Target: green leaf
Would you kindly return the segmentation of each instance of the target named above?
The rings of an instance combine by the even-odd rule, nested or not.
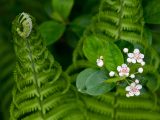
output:
[[[107,78],[107,77],[104,71],[94,69],[90,68],[89,68],[87,69],[86,69],[79,74],[76,81],[76,85],[79,91],[83,93],[87,93],[87,94],[95,96],[96,95],[100,95],[104,93],[108,92],[116,85],[113,83],[104,83],[104,82]]]
[[[94,64],[96,63],[97,58],[100,58],[98,57],[103,56],[104,60],[105,67],[110,71],[112,70],[115,71],[117,67],[118,66],[124,63],[124,59],[120,49],[115,44],[111,42],[108,42],[95,36],[88,36],[90,37],[86,37],[84,41],[83,47],[83,51],[87,59]]]
[[[160,75],[156,74],[151,75],[151,74],[145,77],[149,78],[148,79],[148,81],[146,85],[152,92],[155,92],[160,86],[160,82],[158,80],[160,79]]]
[[[124,40],[119,40],[114,43],[118,46],[118,47],[121,51],[122,50],[127,47],[129,50],[129,51],[133,51],[134,50],[134,46],[131,42]]]
[[[115,44],[111,42],[109,42],[106,47],[106,52],[105,50],[106,54],[104,54],[104,61],[106,68],[110,71],[114,71],[118,68],[116,67],[119,66],[123,64],[124,62],[123,54],[122,54],[120,49]]]
[[[53,12],[51,15],[51,16],[54,20],[62,23],[65,24],[65,22],[61,15],[57,12]]]
[[[121,81],[125,79],[127,77],[114,77],[116,78],[111,78],[106,80],[105,82],[107,83],[111,83]]]
[[[97,38],[99,37],[92,36],[88,36],[90,37],[86,37],[84,41],[83,47],[83,51],[86,57],[91,63],[96,64],[96,60],[101,56],[104,56],[106,49],[106,44],[109,43],[101,39]]]
[[[86,93],[90,95],[97,96],[97,95],[101,95],[110,91],[110,90],[114,88],[115,84],[111,83],[110,84],[102,83],[100,84],[99,84],[88,89],[87,89]],[[92,81],[91,80],[91,82],[92,82]]]
[[[86,69],[83,71],[77,76],[76,85],[79,91],[81,91],[81,92],[86,90],[86,78],[88,78],[88,76],[89,76],[97,70],[94,69]]]
[[[159,0],[155,0],[145,1],[147,0],[143,1],[145,2],[144,13],[144,18],[146,23],[155,24],[160,24],[160,8],[159,10],[160,7]]]
[[[71,28],[74,33],[76,33],[77,36],[80,37],[82,36],[84,30],[87,26],[88,25],[92,22],[91,21],[92,16],[90,15],[81,15],[83,16],[79,16],[72,21],[70,25]]]
[[[65,26],[64,25],[54,21],[48,21],[43,23],[39,26],[39,30],[41,34],[44,39],[45,41],[46,39],[46,44],[48,45],[52,44],[58,40],[63,34],[65,30]]]
[[[58,18],[62,18],[64,22],[66,19],[67,19],[70,13],[74,3],[74,0],[52,0],[53,14],[54,19],[55,18],[57,18],[58,15]],[[55,16],[54,18],[54,14]]]

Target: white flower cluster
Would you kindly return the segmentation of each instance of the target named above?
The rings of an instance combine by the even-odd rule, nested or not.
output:
[[[128,77],[129,75],[130,69],[126,64],[122,64],[122,65],[117,67],[117,71],[119,72],[119,76],[122,77],[124,76]],[[115,72],[114,71],[110,71],[109,76],[111,77],[115,76]]]
[[[127,64],[122,64],[122,65],[117,67],[118,74],[114,71],[110,71],[109,74],[110,77],[118,76],[122,77],[126,77],[128,79],[133,79],[137,76],[134,75],[138,73],[143,73],[143,68],[141,67],[137,69],[138,70],[134,73],[130,73],[130,68],[127,66],[130,66],[131,62],[133,64],[140,63],[142,67],[143,66],[145,65],[144,59],[143,61],[144,57],[144,54],[140,53],[139,49],[134,49],[133,53],[128,53],[129,49],[128,51],[128,48],[124,48],[123,51],[125,54],[126,52],[128,57],[127,60]],[[140,90],[142,87],[143,86],[139,84],[139,80],[136,79],[134,82],[131,80],[133,82],[131,83],[128,82],[129,86],[126,87],[126,91],[127,91],[129,92],[125,95],[128,97],[136,95],[136,96],[140,95]]]
[[[134,83],[133,81],[129,86],[126,87],[126,91],[127,91],[129,92],[125,95],[128,97],[133,96],[139,96],[140,94],[140,89],[142,89],[142,85],[137,83],[139,83],[139,80],[136,79]]]
[[[117,69],[118,73],[119,71],[119,76],[129,76],[129,73],[130,69],[126,64],[122,64],[122,66],[118,66]]]
[[[127,61],[129,63],[133,63],[133,64],[137,63],[141,63],[142,66],[146,65],[145,64],[144,60],[143,62],[144,54],[140,53],[139,49],[134,49],[133,53],[128,53],[128,48],[124,48],[123,51],[125,54],[126,52],[128,56]]]

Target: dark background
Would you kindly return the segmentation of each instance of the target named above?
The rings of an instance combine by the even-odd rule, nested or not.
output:
[[[8,120],[9,118],[9,108],[12,97],[12,95],[11,91],[14,85],[14,81],[12,75],[13,75],[13,71],[15,64],[15,57],[13,47],[11,28],[13,19],[15,18],[15,16],[22,12],[26,12],[29,13],[36,18],[37,24],[39,25],[46,21],[51,20],[53,20],[50,15],[52,11],[52,9],[51,0],[0,0],[0,120]],[[72,61],[72,52],[86,27],[90,22],[91,18],[98,10],[99,0],[75,0],[75,1],[67,22],[65,31],[63,34],[57,41],[50,45],[48,45],[49,50],[53,53],[55,59],[59,61],[63,68],[65,70]],[[153,46],[160,55],[160,26],[158,20],[157,23],[149,22],[145,25],[151,29],[153,38],[152,43]],[[151,11],[147,8],[150,1],[151,0],[144,0],[143,3],[144,9],[145,7],[144,14],[146,19],[147,19],[148,11]],[[82,23],[76,22],[72,24],[75,19],[79,19],[80,16],[85,16]],[[153,13],[158,10],[152,8],[152,13]],[[158,11],[156,16],[160,15],[160,11]],[[155,1],[157,0],[152,0]]]

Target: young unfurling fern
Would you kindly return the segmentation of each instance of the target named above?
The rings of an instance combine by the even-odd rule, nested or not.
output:
[[[35,23],[35,19],[27,13],[22,13],[16,17],[16,18],[13,22],[13,26],[12,30],[14,35],[14,45],[15,53],[17,58],[16,67],[14,73],[15,86],[13,90],[13,100],[10,109],[10,119],[13,120],[58,120],[64,117],[69,117],[71,111],[73,111],[73,115],[77,116],[77,112],[82,114],[80,109],[82,104],[77,100],[73,91],[68,89],[69,83],[67,80],[68,78],[66,74],[62,72],[61,67],[54,59],[53,57],[47,49],[38,31],[37,32],[37,27]],[[78,118],[83,119],[83,116]],[[66,93],[69,92],[69,94]]]

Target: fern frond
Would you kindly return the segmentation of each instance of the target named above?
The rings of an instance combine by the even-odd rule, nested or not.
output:
[[[87,108],[92,111],[98,113],[109,116],[111,116],[112,112],[113,114],[113,109],[111,104],[107,104],[107,103],[100,102],[92,97],[84,96],[83,97],[84,102],[85,100],[86,108]]]
[[[105,120],[111,118],[107,116],[102,114],[97,114],[96,112],[88,111],[87,114],[88,118],[87,116],[88,120]]]
[[[127,0],[113,0],[115,1],[107,0],[102,0],[99,10],[99,13],[95,16],[93,18],[92,24],[90,25],[89,26],[84,33],[84,34],[77,46],[77,47],[74,52],[73,57],[74,64],[79,58],[77,57],[83,57],[83,54],[80,55],[79,52],[82,51],[81,46],[83,46],[83,41],[85,37],[90,35],[90,34],[98,36],[99,38],[103,38],[102,37],[108,41],[112,41],[123,40],[128,41],[132,43],[138,43],[144,46],[148,45],[147,41],[144,37],[144,30],[143,9],[141,4],[141,0],[128,0],[128,2],[125,1]]]
[[[56,108],[49,112],[49,114],[46,114],[48,115],[44,118],[47,120],[54,120],[63,119],[64,116],[64,119],[66,115],[70,114],[70,112],[68,111],[75,110],[76,112],[77,108],[77,103],[76,105],[75,101],[70,101],[73,103],[66,103],[56,107]]]
[[[106,118],[111,120],[115,119],[120,120],[141,120],[143,119],[150,120],[154,119],[157,120],[160,118],[159,111],[160,113],[160,109],[156,104],[156,107],[154,101],[152,98],[151,94],[147,93],[146,94],[139,97],[131,98],[126,98],[125,93],[125,91],[121,88],[117,90],[116,94],[114,93],[108,93],[104,95],[101,95],[96,97],[92,97],[88,95],[82,95],[81,98],[82,98],[85,105],[88,113],[89,115],[89,120],[91,119],[97,120],[101,118],[103,120],[107,119]]]
[[[39,112],[35,112],[37,113],[34,113],[30,115],[29,115],[22,119],[23,120],[43,120],[41,116],[41,113]]]
[[[68,90],[70,85],[68,75],[62,72],[61,66],[56,62],[51,54],[47,49],[38,31],[33,17],[26,13],[22,13],[16,17],[16,18],[13,22],[13,33],[15,53],[17,58],[16,69],[15,67],[14,77],[16,84],[13,90],[13,101],[11,105],[10,112],[11,117],[9,118],[12,120],[20,120],[18,119],[26,120],[30,119],[35,120],[56,120],[61,119],[66,116],[72,111],[78,111],[82,114],[81,108],[84,105],[80,103],[75,96],[75,94],[72,90]],[[22,17],[19,16],[23,16],[22,18],[28,16],[22,23],[18,20]],[[23,31],[17,30],[17,28],[20,28],[23,27]],[[29,21],[32,24],[24,24]],[[29,36],[28,34],[22,32],[29,32]],[[27,22],[28,17],[31,18]],[[32,27],[32,30],[27,30]]]
[[[62,119],[65,120],[85,120],[86,118],[80,114],[79,115],[80,111],[71,111],[72,114],[68,114]]]
[[[124,120],[148,120],[146,119],[151,120],[158,120],[160,118],[158,113],[152,112],[153,111],[148,112],[148,111],[135,110],[131,110],[129,111],[128,109],[127,113],[125,109],[124,111],[118,112],[117,113],[116,119],[122,120],[126,119]]]

